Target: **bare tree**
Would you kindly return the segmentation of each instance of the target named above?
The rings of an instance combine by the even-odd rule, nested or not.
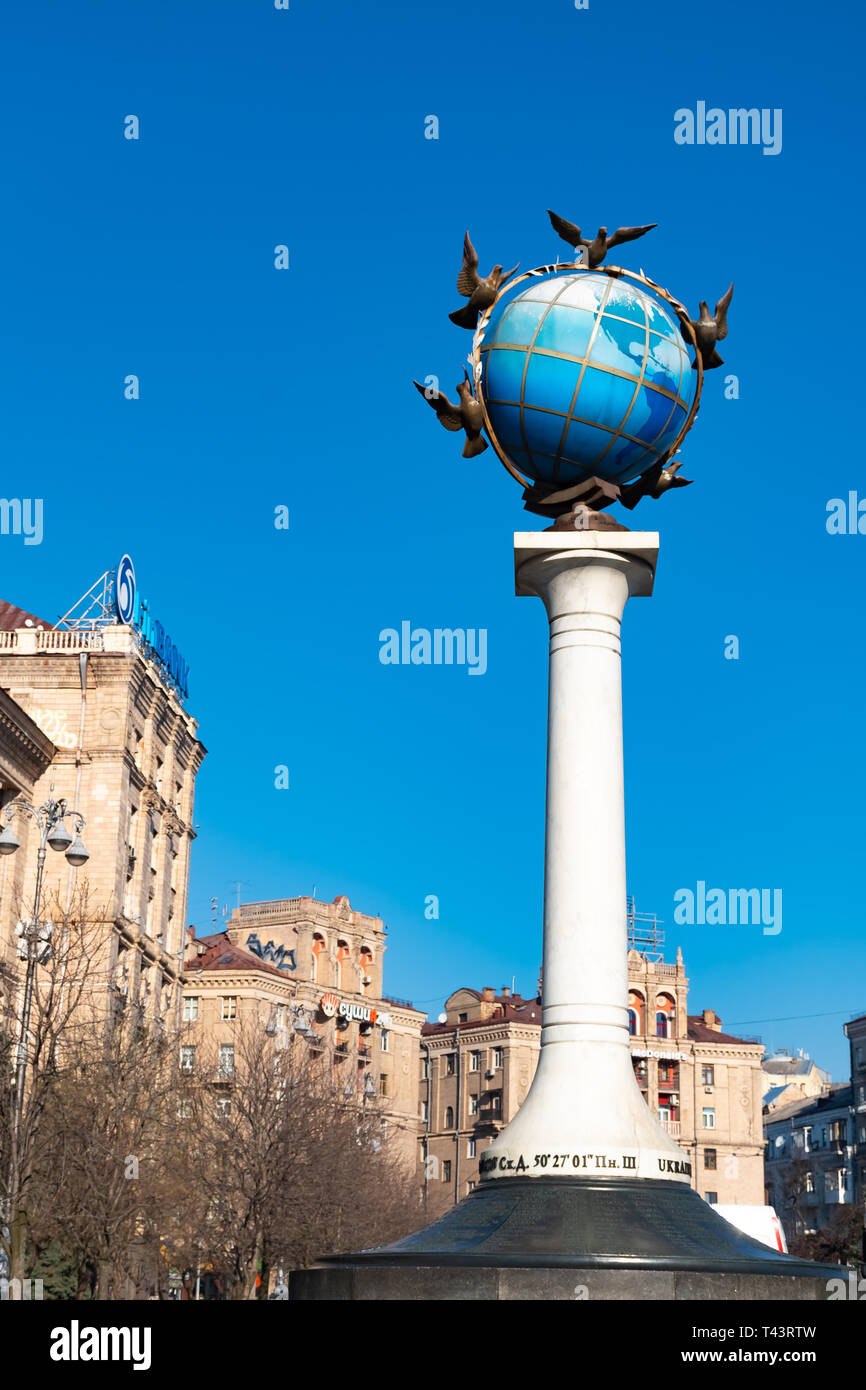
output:
[[[159,1286],[159,1247],[180,1227],[188,1179],[183,1151],[177,1143],[177,1117],[184,1104],[185,1079],[176,1072],[174,1038],[133,1006],[129,1016],[88,1037],[77,1037],[67,1051],[66,1065],[47,1102],[45,1120],[50,1139],[38,1177],[33,1229],[42,1242],[58,1239],[65,1250],[74,1253],[80,1273],[79,1292],[101,1299],[128,1298]]]
[[[33,941],[24,936],[25,949],[38,952],[26,1037],[21,1035],[21,976],[7,965],[0,970],[0,1059],[4,1083],[0,1087],[0,1191],[4,1218],[0,1226],[0,1242],[9,1264],[10,1278],[26,1279],[32,1254],[30,1242],[30,1209],[34,1200],[35,1174],[44,1167],[54,1140],[50,1127],[43,1122],[50,1097],[67,1068],[74,1042],[94,1026],[89,1004],[100,957],[99,944],[105,937],[105,913],[91,910],[85,882],[66,906],[56,894],[43,901],[39,916],[51,929],[50,941]],[[25,1080],[20,1092],[15,1078],[21,1071]],[[26,910],[19,905],[20,918],[26,921]]]
[[[234,1032],[234,1062],[231,1076],[211,1061],[201,1074],[190,1166],[195,1168],[200,1202],[197,1240],[212,1264],[228,1274],[234,1298],[266,1297],[269,1273],[277,1264],[286,1268],[308,1264],[324,1253],[382,1241],[416,1228],[421,1218],[416,1182],[397,1156],[376,1104],[364,1105],[353,1087],[348,1095],[327,1051],[317,1059],[300,1038],[279,1050],[265,1034],[261,1021],[248,1015]]]

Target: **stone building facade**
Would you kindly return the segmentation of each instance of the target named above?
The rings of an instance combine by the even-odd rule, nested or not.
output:
[[[342,894],[329,903],[306,897],[247,904],[233,911],[225,933],[232,943],[276,969],[289,988],[288,1026],[311,1048],[328,1052],[337,1080],[362,1100],[375,1097],[380,1111],[409,1167],[415,1164],[418,1130],[418,1051],[420,1031],[425,1016],[407,1001],[388,997],[384,992],[383,969],[388,934],[381,918],[355,911]]]
[[[180,1012],[179,978],[185,933],[195,780],[206,750],[198,740],[196,723],[134,629],[114,622],[88,630],[63,630],[5,604],[0,611],[0,686],[51,743],[52,762],[36,773],[28,799],[38,805],[46,799],[53,781],[53,795],[84,815],[88,864],[73,873],[60,855],[47,855],[42,903],[44,912],[65,910],[75,894],[86,897],[86,915],[96,923],[98,959],[91,961],[90,976],[111,1008],[122,1012],[130,1000],[139,1005],[145,1016],[173,1027]],[[29,817],[19,816],[15,826],[21,849],[0,860],[0,948],[7,953],[16,922],[32,901],[39,833]]]
[[[852,1087],[848,1084],[834,1084],[823,1095],[802,1097],[768,1112],[765,1118],[766,1201],[774,1207],[783,1225],[789,1242],[801,1235],[813,1233],[829,1226],[839,1208],[852,1205],[856,1201],[855,1164],[856,1117],[852,1110]]]
[[[713,1010],[688,1015],[688,984],[680,951],[675,964],[649,958],[635,950],[629,952],[630,1041],[636,1080],[644,1099],[692,1162],[692,1186],[709,1201],[721,1204],[761,1204],[764,1200],[763,1162],[761,1042],[727,1035]],[[498,995],[491,986],[479,991],[460,988],[445,1003],[446,1022],[425,1025],[421,1035],[419,1180],[425,1185],[428,1210],[433,1214],[467,1194],[479,1181],[479,1159],[493,1138],[514,1115],[528,1092],[540,1052],[541,996],[526,1000],[504,987]]]
[[[857,1203],[866,1206],[866,1015],[861,1015],[844,1023],[844,1031],[850,1045],[850,1070],[852,1118],[852,1131],[854,1176],[854,1198]],[[864,1232],[864,1262],[866,1262],[866,1232]]]

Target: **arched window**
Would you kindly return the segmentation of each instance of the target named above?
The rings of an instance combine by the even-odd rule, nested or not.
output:
[[[339,940],[337,944],[337,973],[336,988],[341,989],[346,988],[346,979],[345,964],[348,960],[350,955],[349,945],[343,940]]]
[[[325,950],[325,942],[323,937],[318,933],[313,934],[312,948],[311,979],[314,982],[319,982],[319,959]]]
[[[445,1121],[444,1125],[445,1129],[451,1129],[454,1125],[454,1107],[448,1106],[445,1111]]]
[[[371,950],[366,946],[362,946],[360,954],[361,980],[361,985],[362,991],[367,991],[370,987],[372,983],[373,969],[373,955]]]
[[[656,1005],[656,1037],[668,1039],[674,1036],[675,1003],[672,997],[666,994],[657,996]]]
[[[629,1033],[633,1035],[643,1035],[645,1031],[644,1023],[645,1013],[645,1002],[643,996],[633,989],[628,995],[629,1023]]]

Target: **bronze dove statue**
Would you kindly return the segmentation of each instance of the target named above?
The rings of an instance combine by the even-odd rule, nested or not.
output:
[[[493,304],[503,283],[512,277],[519,267],[519,263],[505,274],[501,264],[497,264],[485,279],[478,275],[478,257],[467,230],[465,235],[462,267],[457,280],[457,291],[469,300],[468,304],[449,314],[450,320],[460,327],[475,330],[478,315]]]
[[[647,496],[658,499],[669,489],[690,485],[692,480],[676,476],[681,464],[678,462],[666,465],[663,460],[631,484],[621,487],[619,500],[623,506],[631,510],[643,497]]]
[[[732,299],[733,282],[729,289],[716,305],[714,315],[710,316],[707,301],[699,301],[700,320],[690,320],[685,312],[679,312],[679,317],[685,322],[689,322],[694,331],[704,370],[715,368],[723,365],[723,360],[716,350],[716,343],[727,336],[727,311]]]
[[[548,209],[548,215],[554,229],[562,239],[576,250],[579,247],[586,250],[588,265],[592,270],[603,262],[608,251],[618,245],[638,238],[655,228],[658,224],[619,228],[608,238],[606,227],[601,227],[593,241],[584,238],[579,227]]]
[[[488,443],[480,434],[484,422],[482,407],[473,396],[468,374],[464,367],[464,379],[457,387],[459,403],[452,403],[443,393],[426,388],[414,380],[414,385],[435,411],[441,425],[449,431],[464,430],[467,436],[462,453],[463,458],[475,457],[487,449]]]

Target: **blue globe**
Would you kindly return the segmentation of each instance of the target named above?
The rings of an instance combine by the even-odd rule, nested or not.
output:
[[[534,279],[515,298],[502,297],[493,308],[480,342],[481,388],[495,442],[515,467],[532,479],[567,486],[593,475],[621,484],[638,477],[668,452],[685,426],[698,386],[698,375],[673,311],[640,284],[601,273],[569,270]]]

